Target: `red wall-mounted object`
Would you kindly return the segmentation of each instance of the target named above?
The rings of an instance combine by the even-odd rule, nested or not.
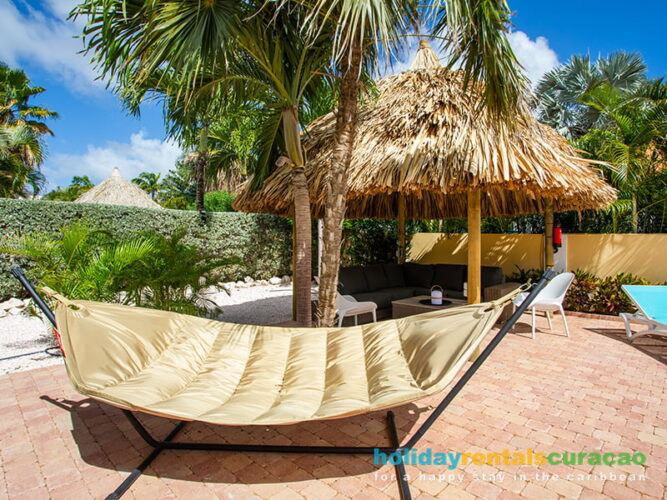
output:
[[[558,223],[554,226],[553,231],[553,247],[558,248],[562,246],[562,228],[561,228],[559,223]]]

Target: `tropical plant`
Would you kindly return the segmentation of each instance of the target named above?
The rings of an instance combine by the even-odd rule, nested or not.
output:
[[[216,310],[200,293],[217,268],[237,262],[234,259],[216,259],[196,248],[182,243],[186,231],[182,229],[169,236],[163,236],[154,231],[138,233],[122,238],[115,237],[109,232],[95,230],[84,224],[80,223],[62,227],[58,235],[39,233],[17,237],[9,241],[0,251],[28,258],[44,284],[71,299],[117,302],[183,313],[204,315]]]
[[[58,237],[43,232],[22,236],[9,241],[0,251],[29,258],[34,264],[41,279],[47,286],[72,299],[107,301],[117,300],[117,296],[127,272],[140,261],[149,257],[152,247],[151,239],[145,236],[116,240],[109,233],[95,230],[82,224],[74,224],[62,228]]]
[[[167,174],[162,184],[162,190],[159,200],[165,208],[180,209],[185,209],[194,204],[196,188],[192,171],[183,158],[176,162],[175,168],[171,169]]]
[[[39,171],[45,152],[42,136],[53,133],[43,120],[58,117],[57,113],[42,107],[32,105],[30,99],[46,90],[42,87],[31,86],[29,78],[23,71],[10,68],[0,61],[0,196],[7,197],[22,196],[28,193],[25,187],[30,187],[33,195],[37,194],[44,184],[44,178]]]
[[[26,125],[0,125],[0,197],[12,197],[34,195],[38,194],[45,184],[45,178],[38,169],[43,160],[44,146],[40,137]]]
[[[582,102],[599,113],[609,124],[605,129],[592,129],[578,141],[579,147],[590,153],[592,157],[608,162],[610,180],[619,190],[622,196],[611,208],[610,213],[615,222],[619,215],[630,212],[632,232],[637,232],[639,225],[639,214],[638,195],[643,185],[661,169],[667,159],[665,146],[667,139],[667,85],[661,79],[651,82],[644,82],[631,91],[623,91],[605,84],[596,87],[582,97]]]
[[[150,172],[141,172],[136,178],[132,179],[132,182],[139,186],[142,189],[152,198],[150,199],[155,199],[162,187],[160,180],[161,174],[158,174]]]
[[[212,191],[205,194],[204,203],[206,212],[234,212],[232,205],[235,197],[234,194],[227,191]]]
[[[548,124],[569,139],[577,139],[593,128],[604,128],[605,120],[597,109],[581,101],[585,95],[602,85],[619,90],[631,90],[646,79],[646,67],[640,55],[631,53],[617,52],[593,62],[589,56],[573,56],[569,62],[556,68],[545,74],[537,85],[536,94],[539,101],[539,117],[542,122]]]
[[[621,312],[633,312],[635,308],[628,296],[622,290],[622,285],[651,285],[649,281],[628,273],[621,273],[603,278],[582,270],[576,270],[573,282],[569,289],[565,299],[565,308],[569,310],[592,313],[617,315]]]
[[[305,160],[301,145],[300,133],[302,124],[299,113],[307,100],[324,81],[323,71],[330,59],[327,32],[300,33],[300,27],[308,11],[295,4],[283,9],[266,2],[144,2],[127,6],[118,4],[110,7],[105,0],[88,0],[75,10],[75,14],[88,16],[87,46],[102,73],[113,78],[121,95],[129,96],[130,103],[139,103],[146,93],[156,92],[166,98],[166,109],[172,132],[184,138],[184,144],[194,150],[193,130],[200,141],[189,161],[195,165],[197,188],[196,208],[203,211],[203,171],[211,156],[211,125],[217,112],[245,106],[262,111],[257,141],[256,182],[268,173],[276,161],[289,163],[294,170],[296,256],[295,283],[298,322],[310,325],[310,233],[311,227],[308,189],[303,168]]]
[[[123,290],[126,294],[125,302],[140,306],[183,313],[200,315],[209,313],[215,313],[217,309],[214,304],[203,296],[202,290],[214,280],[216,270],[224,266],[236,263],[236,259],[216,259],[193,246],[187,245],[182,242],[187,230],[182,229],[167,237],[154,232],[148,232],[139,236],[147,239],[152,247],[148,258],[136,262],[129,273],[119,280]]]
[[[94,185],[88,176],[74,176],[69,186],[64,188],[60,187],[44,195],[43,199],[54,201],[74,201],[85,192],[92,188]]]

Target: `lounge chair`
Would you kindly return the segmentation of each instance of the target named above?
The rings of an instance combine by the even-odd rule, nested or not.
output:
[[[553,274],[549,270],[535,286],[530,294],[415,433],[401,445],[391,410],[386,414],[391,445],[375,447],[287,446],[178,442],[172,441],[188,420],[225,425],[263,425],[292,424],[310,420],[340,418],[398,406],[443,391],[475,351],[504,308],[517,292],[492,302],[445,309],[396,320],[344,328],[279,328],[230,324],[168,312],[97,302],[70,300],[47,289],[42,289],[56,302],[55,316],[18,267],[12,271],[57,330],[70,380],[79,393],[120,408],[143,439],[154,449],[108,498],[119,498],[164,449],[275,453],[348,454],[400,453],[415,447],[420,439],[491,353]],[[139,411],[182,421],[163,439],[154,439],[132,412]],[[403,463],[397,463],[396,475],[402,498],[411,498]]]
[[[638,309],[637,313],[621,313],[620,315],[623,319],[625,324],[627,337],[631,340],[646,335],[667,335],[667,286],[622,285],[622,288]],[[647,326],[646,329],[634,334],[631,329],[630,320],[639,322]]]
[[[338,320],[338,326],[341,327],[345,317],[353,316],[355,327],[358,323],[358,315],[370,313],[374,322],[378,321],[376,313],[377,309],[377,303],[370,301],[364,301],[360,302],[351,295],[342,295],[337,292],[336,305],[336,313]]]

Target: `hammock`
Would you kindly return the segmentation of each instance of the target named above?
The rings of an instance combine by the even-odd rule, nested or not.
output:
[[[476,350],[504,308],[522,289],[493,302],[444,309],[404,318],[345,328],[285,328],[231,324],[164,311],[88,301],[70,300],[48,289],[42,289],[56,301],[55,316],[18,268],[12,271],[57,328],[69,378],[79,393],[122,408],[141,436],[155,448],[154,455],[167,448],[318,453],[372,453],[375,448],[345,447],[270,446],[184,443],[170,443],[185,421],[194,420],[223,425],[273,425],[345,417],[405,404],[442,391]],[[383,450],[411,449],[504,336],[551,275],[546,275],[413,437],[404,447],[398,441],[391,411],[388,415],[393,446]],[[139,411],[183,421],[166,439],[159,441],[152,437],[130,411]],[[144,469],[140,466],[110,498],[118,498]],[[398,478],[403,497],[410,498],[406,482]]]
[[[71,301],[50,291],[46,292],[58,301],[55,313],[69,378],[79,393],[120,407],[179,419],[229,425],[272,425],[349,416],[408,403],[440,391],[447,385],[483,339],[513,294],[490,304],[479,304],[435,311],[402,319],[345,328],[286,328],[240,325],[156,310],[88,301]]]

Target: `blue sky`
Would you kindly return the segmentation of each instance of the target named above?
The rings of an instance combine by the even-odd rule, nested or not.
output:
[[[125,177],[131,178],[143,171],[167,172],[181,152],[175,143],[166,139],[160,108],[155,105],[145,106],[140,118],[128,116],[116,98],[95,77],[93,69],[78,52],[82,42],[71,37],[81,31],[81,25],[65,21],[67,13],[77,2],[73,0],[0,0],[0,59],[12,66],[25,70],[34,83],[48,89],[37,102],[60,113],[60,118],[49,123],[56,135],[48,140],[48,156],[42,168],[49,182],[48,188],[68,184],[73,175],[89,175],[95,183],[107,176],[114,166],[118,166]],[[530,77],[535,80],[560,62],[565,62],[571,55],[588,53],[595,57],[619,50],[640,52],[648,64],[650,76],[657,77],[667,74],[667,42],[664,36],[664,21],[667,17],[667,0],[641,0],[631,3],[614,0],[563,0],[559,1],[509,0],[514,13],[514,32],[509,36],[514,49]]]

